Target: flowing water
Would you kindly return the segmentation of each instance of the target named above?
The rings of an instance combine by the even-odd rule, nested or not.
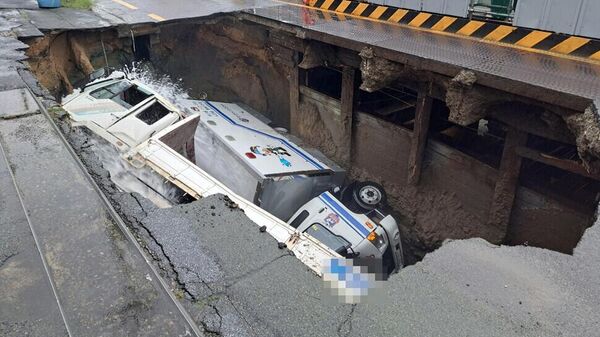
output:
[[[160,208],[170,207],[178,197],[179,189],[147,167],[135,168],[126,161],[112,144],[97,138],[92,134],[87,142],[94,148],[94,152],[100,159],[105,169],[109,171],[112,180],[121,190],[131,193],[137,193],[150,200]],[[137,79],[178,107],[181,100],[190,99],[180,80],[173,80],[168,76],[156,73],[150,66],[134,62],[131,66],[126,66],[121,70],[114,71],[107,76],[96,79],[91,83],[108,78],[119,78],[124,76],[130,79]],[[72,94],[63,98],[63,102],[81,91],[77,88]]]

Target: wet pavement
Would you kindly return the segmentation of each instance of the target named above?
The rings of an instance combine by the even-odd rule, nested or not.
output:
[[[192,330],[155,278],[140,254],[114,223],[101,199],[60,140],[49,121],[41,114],[29,114],[0,120],[0,144],[6,159],[2,161],[2,202],[0,212],[5,235],[0,236],[3,263],[0,270],[3,296],[1,310],[7,313],[0,316],[0,335],[22,335],[24,331],[34,335],[64,335],[65,326],[69,326],[70,336],[173,336],[189,334]],[[65,314],[62,327],[58,316],[58,302]],[[53,284],[56,290],[56,298],[49,290]],[[35,234],[38,243],[31,241]],[[45,261],[48,273],[42,268]]]
[[[67,331],[61,315],[58,305],[31,232],[27,218],[22,207],[3,153],[0,150],[0,215],[0,267],[0,335],[5,336],[23,336],[28,334],[35,336],[68,336]]]

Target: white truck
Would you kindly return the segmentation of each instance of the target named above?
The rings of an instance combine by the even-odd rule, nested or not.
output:
[[[79,94],[66,98],[63,106],[75,125],[85,126],[117,147],[125,159],[136,168],[146,165],[197,199],[218,193],[227,195],[256,223],[293,251],[297,257],[319,274],[321,259],[343,256],[383,262],[385,274],[397,271],[403,266],[402,247],[398,226],[392,216],[383,214],[376,208],[385,202],[385,193],[379,185],[372,183],[355,183],[343,188],[345,172],[320,154],[307,152],[270,127],[257,116],[234,104],[205,101],[187,100],[181,104],[181,110],[142,83],[125,78],[110,78],[87,85]]]

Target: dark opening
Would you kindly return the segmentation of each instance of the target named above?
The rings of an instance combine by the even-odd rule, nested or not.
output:
[[[131,106],[134,106],[140,103],[149,97],[151,96],[141,91],[135,86],[131,86],[131,87],[121,93],[119,96],[120,99],[125,102]]]
[[[146,61],[150,60],[150,35],[141,35],[134,38],[134,47],[133,51],[134,53],[134,57],[136,61]]]
[[[466,127],[448,121],[449,111],[444,102],[434,99],[432,107],[432,112],[429,130],[432,138],[437,140],[495,168],[499,168],[502,156],[506,133],[504,125],[497,121],[490,119],[483,119]]]
[[[523,158],[520,179],[520,184],[533,190],[557,200],[574,209],[587,213],[591,213],[595,211],[598,201],[600,190],[600,182],[591,178],[580,175],[538,162]],[[528,141],[528,148],[534,149],[546,155],[557,158],[575,161],[581,163],[578,154],[576,146],[555,141],[539,137],[531,134]]]
[[[371,93],[361,90],[357,90],[356,107],[358,111],[370,114],[387,121],[406,128],[412,129],[414,121],[416,108],[417,92],[405,87],[394,88],[388,87]]]
[[[140,103],[151,95],[142,91],[137,87],[126,81],[120,81],[105,87],[97,89],[91,92],[89,95],[97,99],[110,99],[118,103],[122,106],[128,109]]]
[[[149,107],[136,115],[137,118],[141,120],[146,124],[151,125],[155,123],[170,113],[171,112],[161,104],[156,102]]]
[[[340,70],[333,68],[321,67],[317,67],[307,70],[303,69],[299,69],[299,75],[301,84],[314,90],[336,99],[340,99],[341,97],[342,75]]]

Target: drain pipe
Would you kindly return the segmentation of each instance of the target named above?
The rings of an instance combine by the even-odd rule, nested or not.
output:
[[[130,28],[130,32],[132,41],[132,47],[134,55],[136,53],[135,42],[135,37],[133,32]]]
[[[100,36],[101,44],[105,61],[106,67],[108,70],[109,66],[107,56],[107,55],[105,47],[103,40],[102,32],[100,32]]]

